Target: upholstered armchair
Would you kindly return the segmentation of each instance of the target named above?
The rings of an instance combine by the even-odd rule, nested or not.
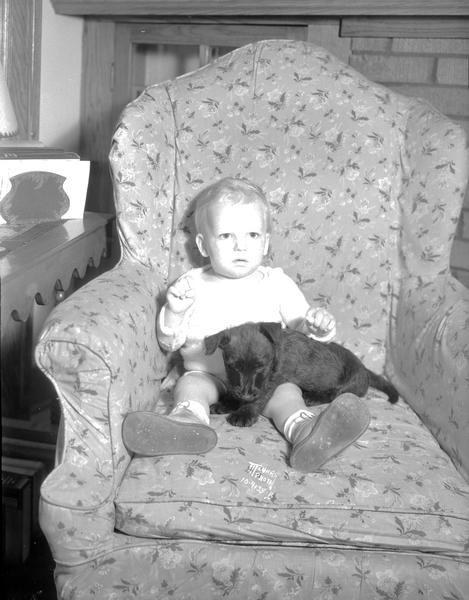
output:
[[[399,599],[464,600],[469,588],[469,292],[449,274],[449,254],[468,178],[468,152],[463,131],[424,101],[404,97],[370,81],[314,44],[269,40],[240,48],[203,68],[172,81],[150,87],[126,107],[117,126],[110,154],[122,258],[117,266],[76,292],[52,312],[37,346],[36,362],[56,387],[61,402],[63,427],[56,466],[41,488],[40,522],[55,559],[58,596],[66,600],[117,598],[197,600],[324,599],[351,600]],[[163,353],[156,342],[155,319],[167,285],[191,265],[201,264],[193,243],[191,200],[202,187],[223,175],[247,178],[262,186],[272,207],[274,224],[269,263],[284,267],[313,304],[326,306],[336,316],[339,340],[360,356],[370,368],[387,374],[402,395],[394,406],[372,388],[367,397],[372,422],[361,439],[317,473],[296,473],[287,463],[287,442],[265,417],[250,428],[232,428],[221,414],[211,418],[218,435],[218,446],[208,454],[147,458],[129,455],[121,438],[122,419],[130,410],[170,410],[172,382],[166,378],[174,357]]]

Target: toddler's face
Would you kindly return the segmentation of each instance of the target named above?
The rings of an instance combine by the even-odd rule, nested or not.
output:
[[[216,273],[225,277],[234,278],[240,278],[250,275],[261,265],[262,261],[268,250],[269,236],[266,231],[263,210],[257,203],[231,205],[230,203],[212,206],[209,210],[207,216],[207,225],[204,233],[199,233],[196,238],[197,245],[202,255],[210,258],[211,266]]]

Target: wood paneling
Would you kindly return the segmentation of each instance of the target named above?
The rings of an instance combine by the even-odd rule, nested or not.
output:
[[[113,107],[114,69],[114,41],[115,27],[114,23],[87,19],[84,26],[83,41],[82,99],[81,118],[81,131],[80,156],[91,161],[90,180],[88,190],[87,207],[93,210],[104,212],[111,211],[112,201],[112,193],[108,162],[108,158],[116,117]]]
[[[10,93],[18,122],[19,131],[16,137],[20,140],[37,140],[39,132],[40,86],[40,58],[41,36],[42,0],[1,0],[0,4],[2,21],[0,48],[0,58],[3,64]]]
[[[140,16],[163,15],[271,15],[296,15],[300,14],[313,16],[328,15],[419,15],[423,16],[436,15],[454,16],[469,15],[469,0],[52,0],[55,10],[61,14],[78,15],[136,15]]]
[[[346,37],[381,37],[394,38],[398,37],[419,38],[445,38],[456,39],[469,38],[469,19],[465,19],[443,18],[439,17],[433,18],[377,18],[364,17],[360,18],[347,18],[342,21],[341,36]]]
[[[346,63],[348,63],[351,49],[351,39],[340,37],[340,33],[341,19],[317,19],[312,21],[308,26],[308,41],[325,48],[331,52]]]

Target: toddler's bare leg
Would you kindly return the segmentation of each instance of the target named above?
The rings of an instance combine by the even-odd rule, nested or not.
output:
[[[269,401],[264,410],[263,415],[273,421],[275,425],[280,432],[284,433],[284,427],[287,420],[290,416],[298,411],[304,410],[313,412],[313,409],[308,409],[305,404],[301,390],[297,385],[290,383],[284,383],[277,387],[272,397]],[[315,415],[321,411],[316,410]]]
[[[123,439],[127,449],[139,455],[150,456],[178,454],[201,454],[207,452],[217,445],[217,434],[209,425],[209,407],[218,400],[219,390],[216,381],[205,373],[189,372],[182,376],[176,384],[174,392],[175,406],[169,415],[163,415],[156,413],[143,411],[130,413],[125,417],[123,425]]]
[[[295,384],[285,383],[278,387],[264,410],[264,416],[269,417],[292,445],[290,455],[290,464],[294,469],[304,472],[315,472],[328,461],[338,455],[360,437],[368,427],[370,416],[365,403],[361,398],[350,393],[342,394],[326,407],[306,407],[300,390]]]

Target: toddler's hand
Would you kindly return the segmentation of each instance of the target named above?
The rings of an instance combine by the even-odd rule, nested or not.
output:
[[[330,341],[336,336],[336,321],[332,314],[322,308],[310,308],[307,313],[305,319],[310,336],[320,341]]]
[[[167,289],[167,299],[166,297],[168,308],[175,314],[185,313],[192,305],[195,299],[195,293],[191,285],[189,277],[184,275]]]

